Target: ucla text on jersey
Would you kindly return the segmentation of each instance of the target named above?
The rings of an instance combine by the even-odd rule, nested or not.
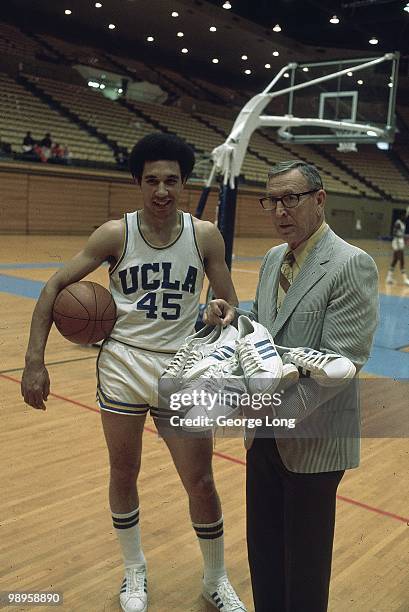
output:
[[[117,307],[117,321],[111,334],[111,338],[133,346],[155,351],[177,351],[187,336],[193,333],[199,307],[199,300],[204,278],[204,266],[195,235],[193,220],[189,213],[179,213],[180,232],[172,243],[163,247],[154,246],[147,241],[141,230],[138,212],[125,214],[126,235],[123,253],[110,273],[110,289]]]

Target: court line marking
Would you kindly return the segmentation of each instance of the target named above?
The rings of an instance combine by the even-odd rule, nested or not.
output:
[[[388,517],[407,524],[409,527],[409,517],[405,517],[386,511],[380,509],[347,497],[337,494],[337,499],[349,504],[354,505],[361,508],[378,514],[382,516]],[[78,401],[54,393],[50,393],[49,396],[86,409],[99,414],[100,410]],[[244,466],[247,465],[245,461],[217,451],[214,451],[213,455],[231,462]],[[13,382],[20,384],[21,381],[13,377],[0,373],[0,377]],[[158,436],[157,430],[145,425],[143,429]]]
[[[49,362],[45,364],[46,367],[63,364],[70,363],[87,360],[96,359],[98,355],[92,355],[92,356],[77,358],[52,362]],[[9,370],[0,371],[0,375],[2,374],[6,374],[14,372],[21,372],[25,369],[24,366],[23,367],[8,369]]]

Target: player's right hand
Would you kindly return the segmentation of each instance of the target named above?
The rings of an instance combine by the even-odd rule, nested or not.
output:
[[[221,325],[226,326],[232,323],[235,317],[235,308],[223,299],[214,299],[209,302],[205,311],[203,319],[206,324],[211,325]]]
[[[26,365],[26,366],[23,372],[21,384],[21,392],[24,399],[25,403],[36,409],[46,410],[45,401],[47,401],[50,389],[50,381],[48,372],[44,365]]]

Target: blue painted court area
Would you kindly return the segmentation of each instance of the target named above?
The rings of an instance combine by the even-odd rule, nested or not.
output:
[[[393,378],[409,378],[409,352],[405,352],[399,349],[409,346],[409,299],[407,298],[380,294],[380,322],[375,336],[374,345],[369,359],[363,371],[371,374]],[[37,299],[44,285],[42,281],[35,281],[6,274],[0,274],[0,292],[26,298]],[[27,269],[32,269],[60,267],[60,264],[27,264]],[[242,309],[250,310],[252,305],[251,300],[240,303]],[[10,268],[21,268],[22,264],[18,266],[10,264]],[[5,269],[3,264],[0,269]]]
[[[0,292],[6,293],[22,297],[37,299],[45,283],[22,278],[16,277],[10,275],[0,274]]]

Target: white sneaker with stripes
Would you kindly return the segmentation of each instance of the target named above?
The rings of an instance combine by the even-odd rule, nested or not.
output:
[[[322,386],[335,386],[346,380],[353,378],[356,372],[354,364],[347,358],[335,353],[324,353],[320,351],[306,347],[290,348],[276,345],[277,349],[283,352],[282,359],[283,363],[295,365],[304,375],[309,376]]]
[[[204,586],[203,591],[203,597],[216,608],[223,612],[248,612],[244,604],[239,598],[226,576],[225,578],[218,583],[214,589]]]
[[[210,352],[216,348],[218,338],[220,337],[222,331],[220,326],[213,327],[206,324],[200,331],[187,337],[185,341],[171,360],[162,375],[160,380],[165,381],[165,388],[168,395],[180,388],[181,380],[184,371],[191,368],[196,362],[203,358],[203,353],[207,351]]]
[[[236,418],[241,412],[240,399],[243,394],[247,394],[247,389],[244,380],[243,374],[236,356],[234,355],[208,367],[202,375],[191,380],[180,390],[181,397],[185,397],[185,404],[190,399],[191,404],[184,414],[183,430],[191,432],[198,432],[209,431],[216,428],[221,424],[218,420],[221,416],[225,419]]]
[[[272,337],[266,328],[257,322],[251,320],[243,315],[238,318],[238,336],[236,345],[236,349],[246,380],[248,388],[251,393],[273,393],[279,384],[282,374],[282,361],[277,351]]]
[[[188,381],[200,377],[203,373],[207,371],[210,366],[220,364],[225,360],[231,358],[235,353],[236,341],[238,333],[235,327],[230,325],[224,328],[221,328],[220,333],[216,341],[212,345],[208,344],[200,344],[195,346],[188,357],[186,363],[182,376],[184,380]]]
[[[224,328],[220,326],[213,327],[207,325],[196,333],[187,337],[185,341],[170,362],[161,377],[162,382],[166,378],[166,389],[169,394],[180,388],[182,376],[196,364],[213,352],[215,349],[229,341],[233,337],[237,337],[237,332],[235,328],[231,326]]]
[[[146,567],[144,564],[135,568],[127,568],[125,571],[125,575],[120,592],[120,604],[123,612],[146,612],[148,608],[147,588]]]

